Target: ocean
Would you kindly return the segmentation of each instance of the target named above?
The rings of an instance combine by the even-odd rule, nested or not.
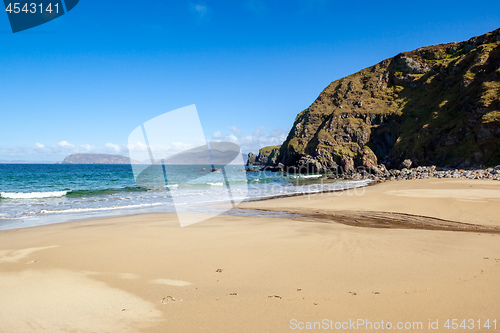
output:
[[[225,167],[224,177],[218,172],[210,172],[198,165],[177,165],[169,166],[168,179],[162,186],[152,187],[137,185],[131,165],[4,164],[0,164],[0,230],[28,227],[52,223],[154,212],[176,212],[182,203],[184,212],[205,213],[209,210],[217,210],[217,204],[230,189],[232,200],[239,201],[305,193],[312,193],[358,187],[366,185],[366,181],[327,180],[318,175],[291,175],[269,172],[247,172],[230,165]],[[223,212],[229,214],[245,214],[258,215],[267,213],[238,210]]]

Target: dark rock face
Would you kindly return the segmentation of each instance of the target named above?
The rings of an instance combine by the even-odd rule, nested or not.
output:
[[[257,158],[251,151],[248,155],[247,166],[253,166],[256,162],[256,158]]]
[[[273,167],[278,165],[280,154],[280,146],[269,146],[260,149],[257,157],[252,153],[248,154],[249,159],[247,165],[248,166],[252,166],[252,165],[264,167]],[[249,162],[252,160],[252,163]]]
[[[65,158],[62,164],[130,164],[131,162],[129,158],[124,156],[119,155],[99,154],[72,154]]]
[[[256,159],[264,165],[276,165],[281,162],[285,167],[302,168],[324,172],[341,168],[346,172],[358,167],[374,168],[381,162],[392,168],[399,168],[404,160],[411,159],[413,165],[433,165],[451,167],[472,167],[500,165],[500,29],[491,32],[464,42],[435,45],[400,54],[361,71],[331,83],[319,96],[310,107],[298,114],[294,124],[280,150],[271,157],[269,149]]]

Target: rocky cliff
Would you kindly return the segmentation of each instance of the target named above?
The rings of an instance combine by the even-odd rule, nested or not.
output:
[[[253,153],[249,153],[248,156],[247,166],[260,166],[264,167],[269,166],[276,166],[279,160],[280,155],[280,151],[281,145],[271,146],[264,147],[259,150],[259,153],[256,157]]]
[[[491,32],[464,42],[443,44],[425,47],[409,52],[405,52],[351,75],[333,82],[323,91],[310,107],[298,114],[293,126],[281,148],[275,164],[281,163],[285,166],[305,167],[310,171],[328,172],[339,167],[348,171],[358,166],[373,167],[382,162],[389,167],[399,167],[404,159],[411,159],[415,165],[433,165],[455,167],[500,165],[500,29]]]

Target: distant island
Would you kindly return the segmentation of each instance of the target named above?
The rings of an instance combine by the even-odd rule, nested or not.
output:
[[[130,164],[131,162],[130,158],[121,155],[101,154],[73,154],[66,157],[62,163],[63,164],[123,164]]]
[[[489,33],[464,41],[424,47],[408,52],[404,52],[358,72],[330,83],[310,106],[298,114],[288,136],[281,146],[264,147],[256,156],[250,152],[248,165],[268,166],[283,170],[306,170],[310,172],[328,173],[337,170],[348,173],[359,167],[380,169],[382,163],[389,168],[400,168],[405,165],[457,168],[488,167],[500,164],[500,28]]]

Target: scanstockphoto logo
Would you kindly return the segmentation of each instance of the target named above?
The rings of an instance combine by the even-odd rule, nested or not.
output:
[[[4,0],[5,8],[13,33],[19,32],[25,30],[38,26],[53,20],[63,15],[73,9],[79,2],[79,0],[42,0],[16,1]]]
[[[152,190],[164,190],[170,193],[181,227],[201,222],[233,208],[239,203],[245,199],[248,193],[247,176],[240,147],[234,143],[226,142],[208,142],[205,137],[195,105],[185,107],[171,111],[147,121],[131,132],[128,139],[128,148],[135,180],[138,186]],[[198,201],[179,190],[178,186],[192,186],[196,184],[210,184],[219,186],[205,189],[208,193],[209,201]],[[186,169],[191,165],[196,165],[196,172],[191,172]],[[201,214],[193,214],[193,212],[204,212]]]

